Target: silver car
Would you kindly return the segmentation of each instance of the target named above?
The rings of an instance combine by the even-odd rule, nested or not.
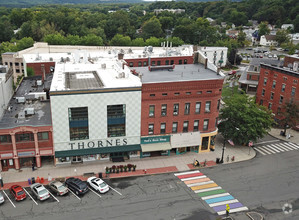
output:
[[[60,195],[60,196],[64,195],[68,193],[68,188],[63,185],[60,181],[55,181],[57,180],[50,182],[49,185],[50,189],[58,195]]]
[[[43,200],[49,199],[50,195],[48,191],[43,185],[39,183],[35,183],[30,186],[31,190],[36,197],[38,199],[42,201]]]
[[[0,193],[0,204],[3,204],[4,202],[5,201],[3,196],[1,192]]]

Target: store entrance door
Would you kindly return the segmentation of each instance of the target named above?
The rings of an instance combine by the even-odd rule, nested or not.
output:
[[[113,153],[110,153],[110,157],[113,163],[114,162],[124,162],[124,160],[125,152],[117,152]]]
[[[3,159],[5,160],[1,160],[2,170],[3,171],[8,171],[9,167],[9,163],[8,159]]]

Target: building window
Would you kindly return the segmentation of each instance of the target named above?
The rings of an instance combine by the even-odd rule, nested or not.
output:
[[[287,81],[287,77],[283,77],[283,80],[286,81]]]
[[[264,82],[263,85],[266,86],[267,82],[267,78],[264,78]]]
[[[265,75],[268,75],[268,71],[265,71]]]
[[[133,62],[130,62],[129,65],[131,67],[133,67]]]
[[[190,114],[190,103],[185,103],[184,115],[185,114],[186,115]]]
[[[282,84],[281,92],[285,92],[286,85],[284,84]]]
[[[162,93],[162,96],[167,96],[167,93]]]
[[[189,122],[188,121],[184,121],[183,126],[183,132],[188,132],[188,126]]]
[[[265,94],[265,89],[262,89],[262,94],[260,95],[264,96]]]
[[[211,101],[207,101],[205,105],[205,113],[209,113],[210,111],[211,105]]]
[[[182,64],[182,60],[179,60],[179,64],[181,65]]]
[[[38,135],[38,140],[48,140],[49,138],[49,133],[47,132],[40,132],[36,135]]]
[[[191,92],[186,92],[186,95],[191,95]]]
[[[210,91],[205,92],[208,94],[211,94],[213,92],[209,90]]]
[[[144,61],[143,64],[143,66],[147,66],[147,61]]]
[[[175,92],[174,95],[177,96],[181,94],[179,92]]]
[[[174,104],[173,109],[173,115],[178,115],[179,111],[179,104]]]
[[[108,105],[107,108],[107,133],[108,137],[117,137],[126,136],[126,105]]]
[[[27,133],[20,133],[15,135],[16,141],[17,142],[23,142],[30,141],[34,141],[34,137],[33,133],[25,132]]]
[[[263,100],[261,98],[260,103],[260,105],[263,105]]]
[[[0,135],[0,144],[3,143],[11,143],[11,135]]]
[[[167,114],[167,105],[165,104],[164,103],[161,107],[161,114],[162,116],[166,116]]]
[[[172,59],[170,64],[173,65],[174,63],[174,59],[173,61]]]
[[[196,102],[196,105],[195,108],[196,106],[195,111],[196,114],[200,114],[201,108],[201,102]]]
[[[142,62],[140,60],[138,63],[138,67],[141,67],[142,66]]]
[[[150,97],[155,97],[155,94],[150,94]]]
[[[269,103],[268,106],[269,111],[272,107],[272,103]]]
[[[218,125],[218,121],[220,119],[217,117],[216,116],[215,123],[215,127],[216,129]]]
[[[209,123],[209,119],[205,119],[203,125],[203,129],[204,131],[208,130]]]
[[[277,115],[280,115],[281,111],[281,108],[279,106],[277,109]]]
[[[291,94],[291,96],[294,96],[296,91],[296,88],[294,87],[292,87]]]
[[[151,61],[151,65],[154,66],[155,66],[155,61]]]
[[[165,65],[169,65],[169,60],[166,60],[165,63]]]
[[[276,85],[276,81],[273,81],[272,88],[273,89],[275,89]]]
[[[173,122],[172,129],[172,133],[177,133],[178,122]]]
[[[6,67],[8,64],[8,62],[5,62]]]
[[[76,108],[69,108],[68,112],[69,118],[70,138],[70,140],[80,140],[89,139],[89,135],[88,118],[88,107],[78,107]]]
[[[219,112],[220,106],[220,98],[217,102],[217,109]]]
[[[202,94],[202,91],[197,91],[197,94]]]
[[[249,73],[249,80],[251,80],[251,76],[252,77]]]
[[[184,64],[187,64],[188,63],[186,58],[185,60],[184,58]]]
[[[270,98],[272,101],[274,97],[274,93],[272,91],[271,94]]]
[[[160,66],[161,65],[161,61],[159,61],[161,60],[157,61],[157,65]]]
[[[283,102],[283,96],[280,96],[279,104],[282,104]]]
[[[154,134],[154,124],[149,124],[148,127],[148,134],[150,135]]]
[[[165,134],[166,130],[166,123],[161,123],[160,132],[160,134]]]
[[[18,69],[16,69],[16,73],[20,73],[20,70]]]
[[[155,113],[155,106],[154,105],[150,105],[149,108],[149,117],[154,117]]]
[[[194,125],[193,130],[194,132],[198,131],[199,125],[199,120],[194,120]]]

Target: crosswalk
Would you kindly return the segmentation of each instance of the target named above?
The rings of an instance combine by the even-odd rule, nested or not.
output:
[[[267,155],[279,153],[295,150],[299,150],[299,145],[295,144],[291,142],[282,142],[278,143],[274,143],[260,146],[255,146],[254,149],[258,152],[263,155]]]
[[[183,182],[192,190],[201,197],[201,199],[205,201],[218,215],[222,215],[226,214],[226,206],[229,205],[230,209],[229,213],[233,213],[242,211],[246,211],[249,209],[241,203],[226,191],[219,186],[212,180],[199,171],[198,170],[192,171],[181,173],[173,174],[177,177]]]

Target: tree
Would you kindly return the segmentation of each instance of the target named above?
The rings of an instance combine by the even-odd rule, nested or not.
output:
[[[142,39],[144,38],[137,38],[133,40],[132,41],[132,46],[144,46],[145,44],[144,40]]]
[[[43,40],[49,44],[52,45],[64,45],[66,42],[66,38],[59,33],[57,34],[51,34],[44,36]]]
[[[0,44],[3,41],[10,41],[14,34],[12,26],[7,16],[2,16],[0,19]]]
[[[280,124],[283,126],[284,130],[284,134],[286,134],[286,130],[288,126],[293,127],[299,124],[299,101],[287,101],[283,106],[281,110],[282,119],[280,120]]]
[[[120,34],[116,34],[111,40],[110,43],[111,46],[130,46],[131,44],[131,38],[128,36],[124,36]]]
[[[299,14],[298,14],[295,19],[293,23],[294,25],[294,32],[297,33],[299,32]]]
[[[243,47],[244,47],[245,42],[246,38],[246,34],[242,31],[240,31],[240,34],[239,32],[237,40],[240,46]]]
[[[156,46],[156,47],[160,46],[161,42],[165,39],[160,39],[155,37],[151,37],[145,41],[145,44],[148,46]]]
[[[172,46],[179,46],[184,44],[184,41],[178,37],[171,37],[167,39],[169,42],[172,42]]]
[[[142,32],[145,39],[152,37],[157,37],[157,38],[161,37],[163,32],[162,31],[162,26],[159,20],[154,16],[149,20],[144,23],[142,27]]]
[[[264,35],[266,35],[270,33],[270,29],[268,27],[268,22],[261,22],[258,27],[259,28],[258,30],[258,34],[259,38]]]
[[[103,41],[101,37],[97,36],[94,34],[90,34],[88,35],[83,37],[81,43],[82,45],[95,46],[101,46],[103,45]]]
[[[283,43],[288,43],[290,41],[290,37],[288,35],[288,31],[283,29],[281,29],[277,31],[276,36],[275,38],[279,45],[281,45]]]
[[[232,49],[230,53],[229,52],[228,61],[233,65],[240,65],[241,61],[242,61],[242,57],[241,56],[237,54],[237,50],[236,49]]]
[[[17,50],[20,51],[33,46],[34,42],[34,40],[30,37],[27,37],[23,38],[21,40],[17,41],[16,46],[17,46]]]
[[[219,131],[222,135],[226,141],[231,139],[234,143],[239,144],[247,144],[251,141],[255,142],[258,138],[262,138],[268,131],[271,127],[274,122],[271,115],[271,112],[264,107],[256,104],[252,98],[250,98],[245,94],[234,94],[223,97],[225,105],[220,111],[219,118],[221,122],[219,123],[218,127]]]

